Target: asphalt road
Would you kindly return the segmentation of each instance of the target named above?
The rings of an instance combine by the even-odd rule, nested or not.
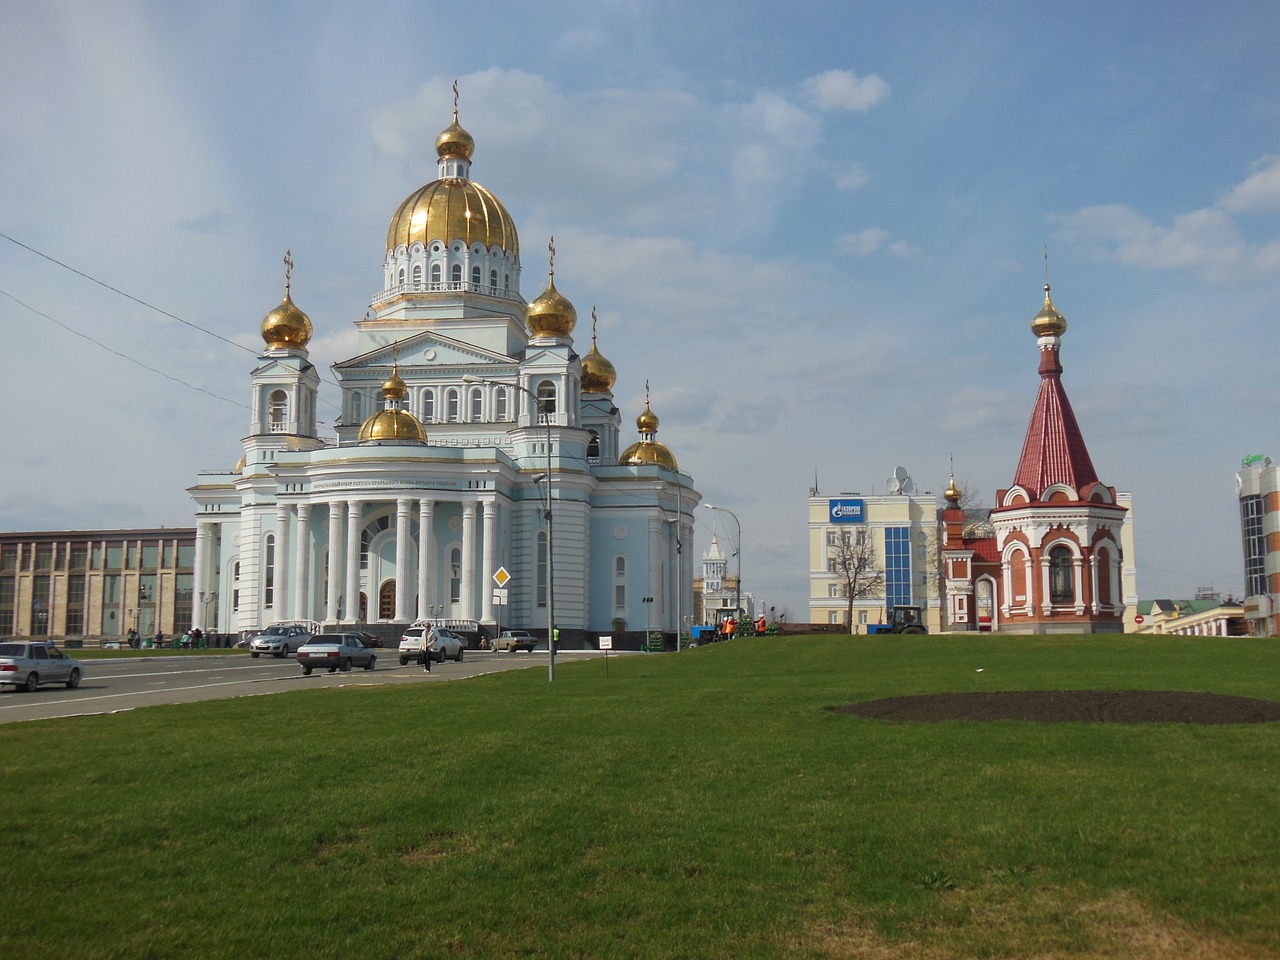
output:
[[[505,670],[547,668],[547,651],[508,653],[468,650],[462,663],[436,663],[429,674],[414,662],[401,668],[395,648],[378,650],[377,665],[372,671],[357,668],[348,673],[316,671],[306,677],[293,658],[251,658],[248,654],[188,655],[169,657],[80,660],[84,675],[79,689],[70,690],[61,685],[41,687],[36,693],[17,692],[13,687],[0,687],[0,723],[60,717],[113,713],[148,706],[279,693],[322,685],[331,686],[444,682]],[[603,656],[597,651],[560,651],[556,663]]]

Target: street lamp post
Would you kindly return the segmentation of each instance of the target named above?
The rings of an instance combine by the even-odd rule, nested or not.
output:
[[[740,598],[741,576],[741,554],[742,550],[740,521],[734,512],[726,508],[717,506],[706,502],[703,506],[711,510],[716,510],[726,513],[734,520],[736,528],[736,548],[733,554],[736,558],[735,597],[734,618],[738,621],[741,617]]]
[[[547,627],[548,649],[548,681],[555,681],[555,630],[554,607],[554,564],[552,496],[552,433],[550,412],[543,409],[543,401],[531,390],[519,383],[492,380],[477,376],[468,375],[463,377],[465,383],[481,383],[504,387],[512,387],[529,397],[532,404],[532,411],[541,418],[546,429],[546,491],[544,517],[547,528]]]

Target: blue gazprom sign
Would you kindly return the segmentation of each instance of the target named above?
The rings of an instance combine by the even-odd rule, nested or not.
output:
[[[829,502],[830,523],[860,523],[864,521],[864,501],[860,499],[837,499]]]

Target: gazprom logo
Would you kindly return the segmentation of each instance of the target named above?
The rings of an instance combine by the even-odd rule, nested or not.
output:
[[[864,521],[864,501],[860,499],[842,499],[829,501],[830,523],[860,523]]]

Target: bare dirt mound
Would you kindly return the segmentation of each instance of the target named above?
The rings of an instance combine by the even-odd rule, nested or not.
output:
[[[1016,720],[1033,722],[1243,724],[1280,722],[1280,702],[1208,693],[1164,691],[1110,691],[1032,691],[945,693],[888,698],[830,708],[837,712],[875,719],[925,723],[958,720],[984,721]]]

